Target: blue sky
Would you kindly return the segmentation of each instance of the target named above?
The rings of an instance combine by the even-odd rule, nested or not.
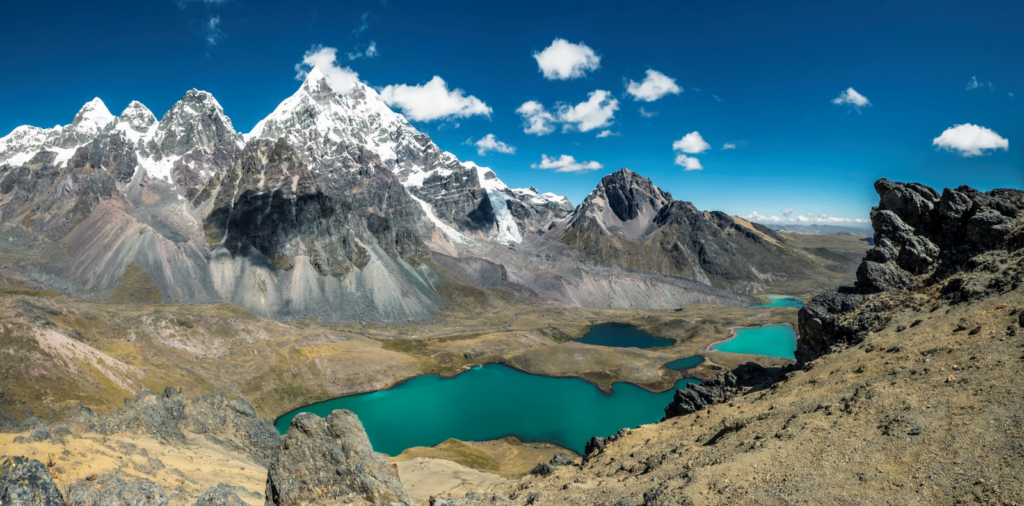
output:
[[[1020,34],[1024,3],[1008,1],[882,1],[468,2],[371,1],[135,0],[118,2],[19,2],[6,6],[0,25],[4,79],[0,80],[0,133],[22,124],[67,124],[82,104],[98,95],[116,115],[131,100],[140,100],[160,116],[190,88],[206,89],[217,97],[239,131],[246,132],[298,87],[295,66],[314,45],[337,48],[340,62],[376,88],[397,84],[422,85],[436,76],[487,105],[491,113],[413,122],[444,149],[492,168],[511,186],[528,186],[563,194],[577,204],[605,174],[623,166],[636,170],[680,199],[735,214],[800,215],[864,218],[877,199],[870,184],[879,177],[922,182],[939,188],[967,184],[983,189],[1024,186],[1024,65],[1024,37]],[[608,125],[582,132],[579,121],[541,136],[524,132],[524,118],[515,111],[533,100],[557,115],[558,103],[575,106],[600,89],[618,104]],[[587,46],[600,60],[571,79],[547,79],[535,57],[557,39]],[[932,142],[951,126],[968,123],[987,128],[1008,144],[965,157],[970,148],[938,149]],[[672,78],[681,91],[644,103],[626,92],[628,81],[641,82],[650,69]],[[602,164],[602,169],[576,172],[537,169],[544,155]],[[489,135],[517,149],[514,154],[479,153],[465,141]],[[711,149],[689,154],[673,149],[673,143],[696,131]],[[833,100],[852,86],[871,105],[833,104]],[[674,163],[678,154],[698,158],[703,170],[686,170]],[[366,51],[372,41],[377,54],[350,60],[345,54]],[[618,135],[596,138],[604,129]]]

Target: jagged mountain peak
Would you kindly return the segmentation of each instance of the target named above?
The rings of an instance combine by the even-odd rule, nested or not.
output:
[[[137,101],[132,101],[117,118],[114,126],[115,130],[123,133],[130,141],[134,142],[148,138],[152,135],[158,125],[158,121],[155,115],[144,105]]]
[[[69,126],[81,132],[98,132],[113,122],[116,118],[108,109],[102,100],[97,97],[84,104],[78,112]]]
[[[275,139],[287,134],[295,143],[310,147],[309,154],[316,159],[329,158],[342,155],[334,151],[344,151],[343,145],[360,145],[375,153],[386,163],[398,163],[400,146],[422,135],[401,115],[391,110],[380,98],[378,92],[358,81],[348,92],[337,92],[330,79],[315,67],[307,75],[297,91],[278,105],[271,114],[256,124],[252,131],[245,135],[246,139],[264,138]],[[423,150],[423,145],[417,141],[413,149]]]
[[[211,148],[222,142],[232,142],[241,146],[242,138],[234,129],[232,122],[216,99],[209,92],[193,89],[185,93],[182,99],[175,103],[160,121],[153,138],[160,157],[180,156],[195,147]]]
[[[674,201],[673,197],[653,184],[652,181],[627,168],[622,169],[604,176],[593,192],[581,203],[574,213],[573,221],[577,221],[588,217],[596,221],[604,232],[612,235],[618,230],[631,239],[636,239],[648,229],[657,213],[665,206]]]

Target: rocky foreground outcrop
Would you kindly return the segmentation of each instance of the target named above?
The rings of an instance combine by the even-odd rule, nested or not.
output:
[[[966,186],[944,190],[941,195],[931,188],[917,183],[898,183],[882,178],[873,185],[881,201],[871,212],[875,245],[866,255],[858,269],[856,286],[838,288],[815,297],[799,312],[800,338],[796,352],[797,361],[805,363],[835,348],[860,342],[868,333],[885,327],[888,323],[887,313],[899,304],[888,293],[901,290],[940,290],[942,298],[954,303],[963,302],[987,293],[1002,293],[1016,288],[1024,282],[1024,268],[1006,264],[1010,254],[1024,247],[1024,190],[998,189],[984,193]]]
[[[408,506],[411,502],[398,477],[397,468],[387,462],[383,455],[374,452],[361,423],[355,414],[346,410],[335,410],[326,419],[310,413],[301,413],[293,419],[279,450],[270,462],[266,490],[267,505],[294,506],[305,504],[359,503],[380,504],[399,504]]]
[[[65,503],[49,472],[41,462],[19,456],[0,456],[0,504],[14,506],[61,506]]]
[[[35,459],[18,456],[0,456],[0,505],[107,506],[166,506],[170,504],[209,506],[336,504],[411,505],[396,470],[380,453],[375,453],[357,416],[342,409],[324,418],[308,413],[295,416],[286,435],[281,437],[271,422],[257,417],[254,408],[241,398],[228,399],[222,394],[190,398],[169,386],[161,396],[147,390],[125,400],[125,406],[104,417],[81,405],[71,410],[63,421],[46,422],[32,417],[21,424],[17,431],[28,434],[13,437],[13,444],[47,448]],[[262,469],[262,475],[247,475],[265,484],[265,495],[255,492],[252,483],[223,483],[196,488],[202,483],[219,483],[229,471],[228,465]],[[96,459],[85,468],[74,459]],[[213,476],[199,478],[193,473],[207,473]],[[109,471],[92,472],[93,467]],[[63,466],[76,466],[76,472]],[[199,461],[202,454],[210,461]]]

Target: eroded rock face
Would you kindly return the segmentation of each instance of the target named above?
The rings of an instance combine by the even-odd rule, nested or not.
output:
[[[643,177],[627,169],[622,169],[603,178],[595,190],[578,206],[562,229],[556,229],[562,242],[575,248],[589,258],[633,270],[687,278],[718,288],[739,292],[765,291],[776,281],[817,276],[817,267],[808,263],[808,257],[787,244],[782,236],[766,227],[717,211],[707,212],[699,210],[691,202],[678,201]]]
[[[834,347],[857,343],[869,332],[885,328],[888,300],[880,295],[891,291],[919,289],[943,281],[942,295],[954,301],[966,300],[985,290],[1009,289],[1016,282],[1011,274],[990,280],[982,287],[969,276],[956,276],[944,281],[956,272],[976,270],[986,262],[977,259],[990,252],[1014,252],[1024,247],[1024,191],[1000,188],[989,192],[981,192],[966,186],[944,190],[941,195],[933,189],[914,183],[905,184],[881,179],[874,184],[879,197],[879,205],[872,209],[871,219],[875,234],[875,245],[866,255],[858,269],[856,285],[826,292],[814,298],[799,313],[799,338],[796,356],[801,364],[828,352]]]
[[[395,469],[381,454],[374,452],[361,423],[353,412],[337,409],[324,419],[310,413],[303,413],[295,417],[281,443],[280,449],[272,459],[269,466],[266,493],[266,505],[289,506],[312,503],[329,503],[355,501],[366,501],[372,504],[395,504],[410,505],[410,500],[401,483]]]
[[[43,464],[37,460],[16,456],[0,456],[0,504],[7,506],[63,506],[65,503],[49,472]]]
[[[731,371],[724,372],[714,379],[698,384],[689,384],[683,389],[677,389],[673,400],[665,409],[665,416],[663,420],[697,412],[713,404],[719,403],[729,399],[746,387],[764,386],[777,380],[782,372],[779,368],[769,369],[753,362],[748,362]]]

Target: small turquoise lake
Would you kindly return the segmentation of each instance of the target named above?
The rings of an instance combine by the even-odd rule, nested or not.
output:
[[[359,417],[375,450],[394,456],[411,447],[436,445],[450,438],[468,441],[483,441],[514,435],[524,440],[550,442],[583,453],[586,442],[593,436],[607,436],[623,428],[656,422],[664,416],[664,408],[672,400],[675,389],[700,381],[692,379],[680,379],[673,389],[660,393],[653,393],[631,384],[614,383],[611,394],[605,394],[592,384],[578,378],[555,378],[528,374],[500,364],[486,364],[447,379],[434,375],[416,377],[387,390],[349,396],[307,406],[280,417],[276,422],[277,429],[284,434],[295,415],[306,411],[325,416],[336,409],[349,409]]]
[[[805,304],[798,299],[804,297],[807,295],[787,295],[765,294],[761,296],[769,299],[771,303],[753,305],[752,308],[769,307],[785,307],[802,308]]]
[[[795,354],[797,337],[793,327],[786,325],[767,325],[759,327],[735,329],[736,336],[726,341],[712,345],[709,349],[716,351],[767,356],[795,360]]]
[[[674,339],[655,337],[631,325],[618,323],[605,323],[592,326],[591,330],[582,337],[572,341],[586,344],[609,347],[636,348],[645,348],[668,347],[675,345]]]
[[[666,363],[665,367],[669,369],[680,371],[691,369],[701,364],[704,359],[702,356],[691,356]]]

